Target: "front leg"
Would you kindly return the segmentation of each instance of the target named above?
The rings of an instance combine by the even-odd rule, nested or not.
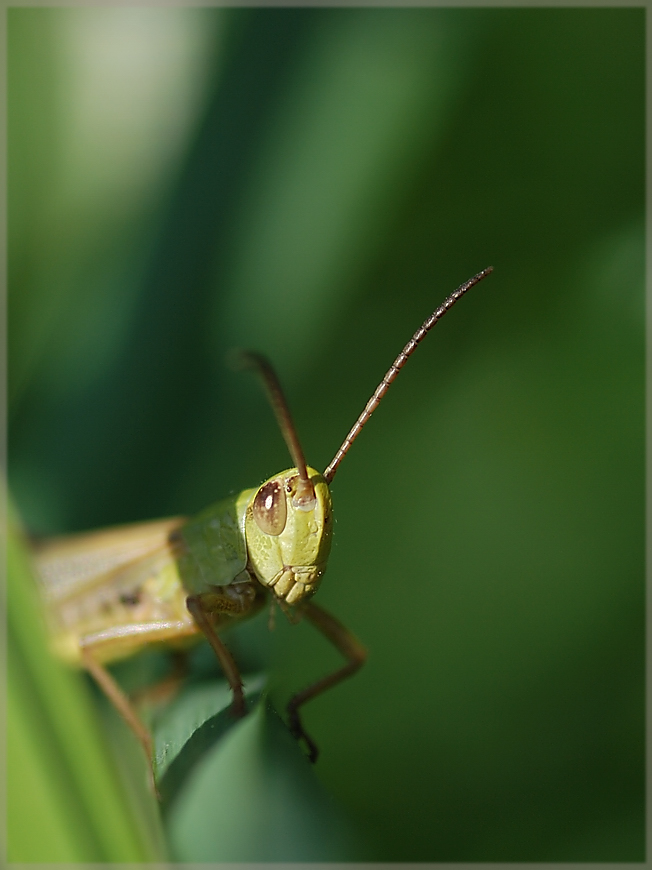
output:
[[[233,693],[232,715],[240,717],[246,714],[242,680],[237,666],[230,652],[221,640],[213,627],[211,617],[225,615],[240,617],[249,613],[256,599],[256,591],[252,583],[243,582],[222,586],[215,586],[209,591],[196,595],[189,596],[186,600],[186,605],[195,622],[210,644],[218,659]]]
[[[310,621],[342,654],[348,660],[346,665],[293,696],[287,706],[290,730],[297,739],[303,739],[308,748],[310,761],[315,763],[319,751],[316,745],[303,728],[298,710],[300,706],[356,672],[366,661],[367,651],[354,636],[337,620],[325,610],[311,602],[306,602],[301,607],[301,611]]]

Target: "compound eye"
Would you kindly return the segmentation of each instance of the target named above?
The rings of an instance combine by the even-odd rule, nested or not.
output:
[[[283,485],[277,481],[271,481],[261,487],[255,497],[252,510],[257,525],[264,533],[273,536],[278,536],[283,532],[287,519],[287,511],[286,500]]]

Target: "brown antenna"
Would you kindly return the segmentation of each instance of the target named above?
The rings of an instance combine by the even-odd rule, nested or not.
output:
[[[414,334],[398,356],[384,377],[347,436],[323,475],[327,483],[331,483],[341,461],[380,402],[387,390],[418,345],[437,322],[466,292],[493,271],[493,267],[488,267],[457,288],[430,316]]]
[[[315,497],[314,488],[309,478],[305,458],[287,402],[276,373],[268,359],[262,354],[251,351],[237,351],[234,357],[234,361],[239,368],[252,369],[258,372],[262,378],[271,405],[293,462],[299,472],[299,484],[293,500],[299,506],[309,510],[313,505]]]

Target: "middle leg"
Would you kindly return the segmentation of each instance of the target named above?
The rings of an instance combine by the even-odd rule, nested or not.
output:
[[[213,617],[223,615],[242,617],[251,613],[257,596],[255,587],[249,581],[222,586],[214,586],[210,591],[190,596],[186,599],[186,605],[195,622],[210,644],[222,668],[233,693],[232,714],[238,718],[246,714],[242,680],[237,665],[230,652],[218,635],[213,625]]]

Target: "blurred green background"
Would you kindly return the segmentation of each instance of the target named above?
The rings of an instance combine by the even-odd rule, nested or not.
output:
[[[310,465],[324,469],[393,358],[422,320],[461,282],[490,264],[496,272],[455,307],[416,354],[343,464],[333,485],[336,519],[334,550],[319,597],[371,650],[365,670],[306,708],[306,723],[322,750],[315,772],[348,815],[364,846],[360,859],[387,861],[642,861],[644,857],[644,9],[13,9],[9,10],[9,472],[11,490],[29,530],[50,534],[195,511],[290,465],[258,383],[224,366],[228,349],[241,345],[266,352],[279,367]],[[279,625],[268,642],[277,702],[337,664],[338,656],[307,626]]]

